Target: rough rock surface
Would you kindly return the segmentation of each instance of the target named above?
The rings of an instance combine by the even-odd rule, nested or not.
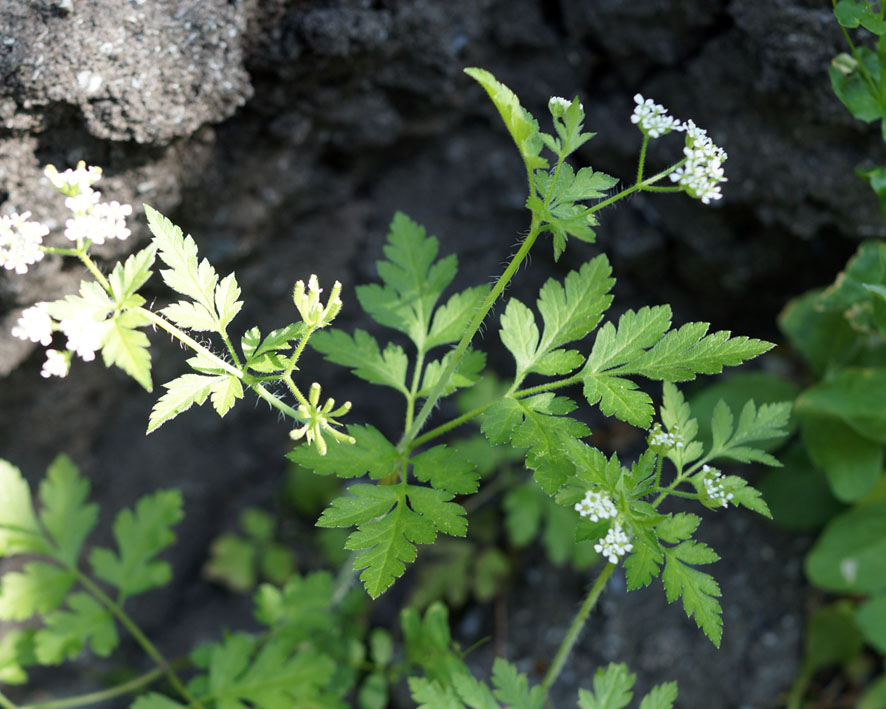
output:
[[[394,209],[402,209],[440,236],[444,250],[459,252],[464,284],[485,281],[498,270],[526,224],[519,161],[481,90],[460,72],[463,66],[484,66],[513,88],[539,116],[549,95],[582,95],[596,138],[583,149],[579,159],[611,174],[631,176],[640,139],[627,119],[636,91],[703,125],[730,154],[725,198],[712,209],[675,196],[643,195],[603,215],[598,241],[614,261],[619,308],[671,301],[680,320],[703,319],[744,334],[777,337],[773,318],[788,297],[831,279],[860,238],[884,233],[868,187],[850,176],[855,165],[874,161],[879,138],[848,115],[830,93],[825,68],[842,41],[827,6],[812,0],[647,0],[643,2],[548,0],[7,0],[0,4],[0,209],[26,209],[53,225],[64,219],[60,202],[40,173],[45,163],[71,167],[79,158],[105,167],[104,194],[121,201],[152,204],[188,230],[222,272],[236,267],[247,305],[239,321],[268,328],[288,322],[290,284],[312,273],[346,282],[344,326],[358,324],[352,286],[374,276],[372,265]],[[178,484],[185,492],[188,515],[174,559],[179,582],[171,594],[154,594],[140,615],[161,637],[170,620],[189,631],[168,631],[164,641],[206,639],[227,611],[217,594],[193,585],[210,539],[229,526],[244,502],[265,503],[280,483],[287,429],[259,407],[241,406],[221,422],[210,412],[191,412],[146,440],[143,433],[152,398],[118,373],[78,363],[69,380],[47,382],[38,377],[41,355],[7,333],[22,307],[69,292],[83,274],[51,257],[26,277],[0,276],[0,453],[36,478],[59,449],[76,458],[109,511],[155,488]],[[595,660],[623,659],[646,671],[681,680],[681,706],[766,706],[789,682],[799,650],[801,577],[772,562],[759,567],[777,590],[765,605],[745,581],[771,528],[745,520],[720,569],[728,623],[743,653],[686,655],[683,643],[704,644],[677,608],[671,608],[644,649],[632,619],[657,612],[642,604],[618,616],[618,594],[604,604],[609,638]],[[394,429],[400,413],[322,367],[316,377],[355,401],[361,416]],[[586,260],[596,249],[573,246],[556,267],[541,249],[515,291],[528,298],[543,279]],[[156,381],[167,381],[181,371],[181,355],[156,335]],[[513,600],[521,624],[546,631],[551,619],[532,610],[532,580]],[[740,666],[722,662],[735,656],[756,680],[746,695],[725,686]],[[144,241],[146,231],[139,217],[129,242],[106,247],[104,255],[117,258]],[[74,675],[57,673],[53,689],[80,690]],[[566,593],[546,575],[546,595]],[[664,162],[666,150],[657,145],[649,159]],[[777,553],[790,553],[791,541],[781,541]]]

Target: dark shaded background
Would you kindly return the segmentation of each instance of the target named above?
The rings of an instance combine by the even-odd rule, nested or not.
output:
[[[513,291],[527,301],[546,277],[573,269],[603,248],[615,264],[617,309],[668,301],[680,322],[704,318],[718,328],[778,340],[774,319],[788,297],[831,280],[861,238],[884,234],[869,188],[851,174],[856,165],[883,162],[877,135],[850,117],[830,92],[826,66],[843,41],[827,3],[810,0],[473,0],[76,0],[65,2],[6,0],[0,9],[0,203],[57,225],[64,219],[62,201],[41,174],[43,164],[71,167],[81,158],[106,170],[100,186],[110,199],[153,205],[191,233],[221,273],[235,268],[247,303],[237,322],[269,329],[292,320],[291,285],[312,273],[345,283],[342,328],[363,325],[352,287],[371,278],[392,211],[402,209],[440,237],[443,251],[460,254],[460,286],[485,281],[500,271],[527,224],[520,160],[481,89],[460,72],[464,66],[483,66],[514,89],[529,109],[542,116],[549,95],[582,96],[595,137],[577,156],[582,163],[630,180],[640,139],[628,118],[636,91],[703,125],[729,153],[724,200],[709,209],[683,196],[642,195],[603,213],[598,246],[572,244],[558,265],[543,244]],[[282,482],[288,427],[257,404],[243,403],[221,421],[210,411],[191,411],[145,439],[144,430],[153,398],[119,372],[77,362],[67,380],[40,379],[41,354],[8,334],[22,307],[72,291],[84,273],[50,257],[25,277],[0,274],[0,451],[35,480],[58,451],[67,451],[83,468],[105,508],[104,535],[113,510],[160,486],[181,486],[188,511],[175,552],[176,586],[147,596],[134,611],[172,654],[216,635],[219,623],[248,623],[248,603],[196,582],[211,539],[231,527],[244,504],[268,504]],[[676,606],[666,611],[660,588],[624,596],[615,582],[562,683],[569,698],[599,662],[627,660],[647,684],[679,678],[682,707],[772,707],[792,677],[798,659],[803,593],[799,556],[804,543],[740,513],[709,522],[709,539],[725,558],[715,573],[723,586],[727,635],[717,653]],[[551,655],[588,579],[536,565],[510,595],[509,655],[528,670]],[[402,415],[390,402],[331,369],[314,364],[305,373],[356,404],[350,421],[371,421],[393,433]],[[57,671],[32,689],[63,693],[88,690],[99,664],[87,657],[72,671]],[[181,374],[183,354],[155,335],[155,383]],[[102,255],[118,258],[146,241],[146,229],[139,213],[129,241],[105,246]],[[462,617],[465,636],[488,627],[488,612],[477,608]],[[680,144],[662,140],[649,159],[663,166]]]

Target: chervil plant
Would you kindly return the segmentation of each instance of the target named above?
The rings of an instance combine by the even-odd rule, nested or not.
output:
[[[262,635],[228,634],[177,662],[164,657],[124,611],[128,598],[169,581],[170,568],[156,556],[174,541],[173,527],[182,515],[180,494],[162,490],[118,514],[114,527],[116,549],[93,548],[84,563],[81,552],[98,512],[87,500],[88,484],[64,457],[55,462],[38,492],[38,510],[19,471],[8,463],[0,467],[0,488],[8,492],[0,508],[0,554],[36,556],[18,572],[7,573],[0,588],[0,618],[22,620],[39,616],[42,626],[7,634],[0,648],[0,678],[24,682],[27,664],[53,664],[87,648],[106,657],[117,645],[119,628],[129,632],[157,667],[122,685],[50,704],[72,707],[123,694],[144,692],[163,676],[168,685],[137,697],[135,708],[339,706],[350,697],[363,707],[384,706],[389,685],[407,676],[413,700],[426,707],[543,707],[609,577],[622,564],[629,589],[644,587],[660,576],[669,602],[677,600],[716,646],[722,635],[720,588],[700,567],[718,560],[716,552],[694,538],[702,517],[691,512],[668,512],[665,503],[675,495],[715,511],[738,505],[769,515],[756,489],[715,466],[736,462],[779,465],[758,443],[782,436],[790,405],[745,403],[736,414],[722,401],[713,409],[710,445],[699,441],[697,421],[676,384],[747,361],[771,348],[771,344],[691,322],[673,327],[670,307],[657,304],[604,321],[614,280],[605,254],[542,286],[533,308],[503,293],[538,240],[548,237],[557,260],[572,240],[594,242],[598,211],[635,192],[684,192],[706,204],[720,199],[726,153],[691,121],[677,121],[661,106],[638,95],[632,119],[642,137],[636,180],[608,197],[618,180],[588,167],[573,168],[567,159],[589,141],[581,101],[553,97],[548,104],[554,131],[546,134],[510,90],[481,69],[466,70],[489,94],[518,149],[527,177],[529,227],[520,247],[496,282],[444,295],[457,273],[457,256],[439,254],[439,242],[404,214],[395,215],[378,268],[379,282],[357,287],[358,301],[374,322],[408,337],[409,350],[361,330],[350,333],[328,327],[342,307],[338,282],[325,300],[315,276],[295,284],[293,299],[299,319],[262,337],[257,328],[247,329],[236,347],[228,329],[242,304],[235,276],[220,278],[190,239],[158,212],[145,206],[153,243],[104,274],[88,252],[93,243],[127,236],[128,206],[103,202],[93,187],[101,172],[87,167],[46,173],[73,213],[64,232],[72,247],[43,247],[47,229],[25,215],[10,215],[0,226],[3,266],[23,274],[47,252],[77,257],[92,274],[76,295],[25,310],[13,334],[48,347],[63,336],[65,349],[48,349],[43,376],[66,376],[74,355],[88,362],[98,354],[152,390],[147,327],[158,327],[192,350],[189,372],[167,383],[149,418],[148,433],[207,398],[222,417],[249,390],[293,421],[291,460],[318,473],[353,481],[322,513],[317,526],[351,529],[345,545],[367,594],[375,599],[390,587],[438,536],[465,537],[471,496],[481,492],[478,443],[453,440],[456,430],[478,422],[485,440],[479,447],[505,446],[501,460],[519,458],[533,479],[509,488],[511,513],[539,504],[537,494],[574,521],[577,539],[590,541],[604,563],[540,686],[502,659],[493,668],[491,685],[473,677],[449,635],[445,606],[432,603],[423,617],[407,606],[401,615],[405,649],[396,663],[390,634],[355,621],[364,595],[350,586],[348,568],[334,585],[330,574],[291,575],[281,587],[263,583],[256,593],[256,617],[267,629]],[[403,400],[403,431],[393,438],[370,424],[339,422],[351,407],[324,398],[316,381],[304,393],[292,374],[306,345],[372,384],[393,389]],[[645,449],[630,464],[589,445],[584,413],[567,393],[579,386],[586,405],[645,431]],[[501,301],[498,333],[515,364],[503,386],[480,388],[486,356],[474,345],[475,335]],[[634,678],[624,665],[609,665],[578,696],[578,706],[617,709],[630,703]],[[671,133],[683,135],[683,156],[670,167],[646,176],[647,143]],[[155,311],[139,293],[159,258],[163,282],[184,299]],[[478,391],[473,407],[451,420],[430,422],[442,399],[472,388]],[[273,527],[244,520],[253,556],[273,548]],[[640,703],[643,709],[674,706],[676,684],[659,685]],[[219,573],[251,587],[256,570],[229,561]],[[663,382],[661,402],[655,402],[639,381]],[[190,332],[212,333],[214,344],[199,343]],[[23,709],[0,693],[0,707]],[[272,392],[285,390],[291,404]]]

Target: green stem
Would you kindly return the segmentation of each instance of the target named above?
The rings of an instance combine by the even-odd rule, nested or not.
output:
[[[588,214],[592,214],[609,205],[629,195],[634,192],[642,190],[648,190],[649,186],[662,179],[679,167],[685,163],[685,157],[684,159],[668,168],[647,179],[637,183],[626,189],[596,204],[589,208]]]
[[[590,613],[597,601],[606,583],[617,566],[609,562],[601,572],[572,622],[541,685],[546,695],[562,670],[585,623]]]
[[[658,492],[666,496],[671,495],[684,498],[697,500],[700,499],[698,493],[685,492],[669,488],[663,488],[656,486],[651,492]],[[658,507],[659,502],[658,500],[653,504]]]
[[[804,696],[812,676],[810,672],[804,668],[797,676],[791,688],[786,704],[786,709],[801,709]]]
[[[148,309],[141,307],[131,309],[132,311],[137,312],[145,317],[153,323],[177,339],[205,357],[211,360],[216,366],[239,379],[243,379],[244,376],[242,371],[219,357],[161,316]]]
[[[52,247],[46,246],[41,246],[40,249],[45,253],[79,257],[80,253],[78,250],[69,248]],[[2,702],[0,702],[0,706],[2,706]]]
[[[96,584],[88,577],[75,567],[69,567],[75,573],[80,584],[97,600],[111,612],[155,663],[178,693],[194,707],[203,707],[188,691],[173,669],[171,664],[133,621],[117,602],[111,598]]]
[[[464,424],[483,413],[487,409],[502,399],[498,399],[476,408],[429,431],[413,440],[408,447],[410,451]]]
[[[514,275],[534,244],[540,232],[541,225],[537,216],[533,215],[529,233],[519,249],[478,310],[458,344],[446,368],[438,380],[409,429],[405,432],[398,447],[401,451],[405,450],[416,437],[434,408],[461,361],[470,343],[491,309]]]
[[[407,398],[407,404],[405,418],[404,430],[408,430],[411,426],[414,418],[415,404],[420,383],[422,371],[424,366],[425,352],[424,347],[420,347],[417,352],[415,365],[409,395]]]
[[[242,371],[242,366],[236,351],[226,332],[224,331],[220,331],[220,334],[225,345],[233,361],[236,368]]]
[[[636,181],[637,185],[642,182],[644,168],[647,149],[649,141],[649,136],[644,133],[639,157]]]
[[[581,382],[583,375],[580,371],[579,373],[564,379],[552,381],[524,389],[518,390],[512,393],[513,398],[523,398],[572,385]]]
[[[9,699],[0,691],[0,707],[3,707],[3,709],[21,709]]]
[[[297,410],[286,404],[269,392],[259,383],[250,383],[249,385],[257,395],[268,403],[273,407],[288,417],[295,420],[301,420]]]
[[[130,681],[107,689],[57,700],[25,705],[20,705],[14,709],[66,709],[75,707],[86,706],[131,693],[157,680],[164,672],[162,668],[157,668]],[[10,705],[10,709],[16,705]]]
[[[109,295],[112,295],[110,284],[106,278],[101,272],[86,252],[79,250],[75,252],[82,262],[102,286]]]

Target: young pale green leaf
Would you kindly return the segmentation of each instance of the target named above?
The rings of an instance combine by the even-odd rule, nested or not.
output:
[[[382,433],[372,426],[351,425],[347,427],[348,434],[356,440],[354,444],[330,441],[326,455],[322,457],[314,446],[299,445],[286,455],[290,460],[311,470],[320,475],[334,474],[343,478],[359,477],[368,473],[372,479],[381,479],[395,471],[402,461],[396,447],[387,440]]]
[[[677,682],[667,682],[653,687],[650,691],[642,700],[638,709],[672,709],[677,698],[678,694]]]
[[[8,462],[0,458],[0,557],[26,553],[50,554],[50,547],[37,521],[34,511],[30,490],[19,469]]]
[[[217,330],[217,321],[214,311],[199,302],[185,301],[179,301],[161,309],[160,313],[178,327],[203,332],[213,332]]]
[[[473,386],[479,379],[486,362],[485,353],[472,349],[468,349],[463,356],[448,383],[442,391],[442,396],[449,396],[458,389]],[[440,359],[434,360],[427,363],[422,379],[422,385],[416,396],[420,398],[427,398],[448,366],[454,351],[450,351]]]
[[[243,302],[238,300],[241,292],[233,272],[220,281],[214,291],[214,299],[215,309],[218,319],[218,330],[224,331],[243,306]]]
[[[569,202],[582,201],[604,197],[606,192],[617,184],[619,180],[604,173],[594,171],[591,167],[582,167],[572,176],[570,171],[564,175],[562,171],[557,186],[557,191],[555,197],[558,201]],[[564,169],[568,166],[564,163]]]
[[[37,660],[43,665],[54,665],[77,656],[88,643],[94,653],[102,657],[108,657],[120,641],[111,613],[86,593],[75,593],[68,598],[69,610],[57,610],[45,615],[45,627],[37,631],[35,637],[35,652]]]
[[[407,396],[408,392],[405,382],[408,365],[408,357],[401,347],[393,343],[389,343],[382,353],[375,338],[367,332],[359,329],[355,331],[353,337],[340,330],[333,329],[326,331],[318,331],[311,337],[310,344],[329,361],[351,368],[354,374],[371,383],[391,387]]]
[[[456,494],[470,494],[476,492],[479,486],[479,474],[474,463],[457,449],[442,445],[438,445],[411,458],[410,462],[413,466],[413,475],[422,482],[429,482],[434,488]]]
[[[681,597],[687,617],[695,616],[695,622],[716,647],[719,647],[722,635],[722,609],[717,599],[721,594],[719,586],[713,577],[694,568],[690,565],[705,564],[712,563],[720,558],[711,549],[700,543],[689,540],[681,543],[677,547],[664,548],[666,563],[661,577],[669,604]]]
[[[168,391],[159,398],[152,409],[149,419],[147,433],[151,433],[164,423],[170,420],[188,409],[193,405],[202,405],[211,392],[217,376],[198,374],[185,374],[163,385]]]
[[[52,555],[68,566],[76,566],[83,543],[96,524],[98,517],[98,508],[96,504],[86,502],[90,490],[89,482],[80,476],[77,468],[67,456],[60,455],[49,465],[46,478],[40,483],[39,496],[42,505],[40,520],[58,551]]]
[[[214,298],[214,290],[218,280],[215,270],[207,260],[198,258],[198,249],[192,237],[183,235],[182,230],[161,214],[148,205],[144,205],[149,228],[154,236],[153,242],[161,259],[169,268],[161,271],[164,282],[173,290],[192,299],[203,306],[208,312],[213,312]]]
[[[439,306],[434,312],[432,323],[425,346],[428,351],[435,347],[459,340],[489,291],[486,285],[473,287],[452,295],[446,303]]]
[[[0,620],[27,620],[36,613],[46,614],[58,608],[64,600],[75,580],[74,573],[57,565],[41,562],[29,562],[23,568],[23,572],[7,572],[0,581]]]
[[[451,282],[457,270],[457,258],[453,254],[437,261],[438,241],[435,237],[427,237],[425,229],[399,211],[393,217],[384,252],[388,260],[378,261],[378,271],[384,285],[372,284],[356,288],[359,302],[365,311],[381,324],[401,331],[408,335],[421,352],[428,349],[427,339],[432,320],[434,307],[442,292]]]
[[[229,374],[223,374],[213,378],[213,382],[210,386],[210,400],[217,413],[222,417],[230,410],[238,399],[242,399],[244,394],[241,380],[234,376]]]
[[[502,658],[497,658],[493,664],[492,681],[495,697],[507,706],[516,709],[542,709],[545,704],[545,694],[543,689],[539,686],[534,687],[530,690],[527,676],[517,671],[516,667]]]
[[[262,340],[259,328],[255,327],[245,333],[241,341],[242,348],[245,356],[249,359],[270,352],[274,352],[289,348],[291,343],[304,335],[306,328],[303,323],[294,323],[285,327],[273,330]]]
[[[70,294],[63,299],[50,302],[47,309],[50,315],[57,320],[72,320],[80,318],[89,318],[99,322],[103,320],[115,310],[115,303],[100,284],[94,281],[84,281],[80,282],[79,295]]]
[[[148,392],[152,392],[150,343],[146,335],[136,328],[145,326],[148,322],[138,312],[125,311],[110,319],[102,345],[102,356],[106,366],[115,365],[131,376]]]
[[[564,448],[564,440],[580,438],[590,434],[586,425],[565,415],[575,409],[575,403],[565,397],[556,397],[551,393],[544,393],[519,400],[508,397],[495,403],[486,411],[481,429],[491,443],[496,444],[509,440],[516,447],[529,449],[526,454],[526,464],[534,473],[535,479],[548,494],[553,495],[576,470]]]
[[[125,509],[118,513],[113,526],[113,533],[118,549],[117,553],[105,548],[94,548],[89,559],[95,575],[118,589],[120,599],[168,583],[171,578],[171,570],[168,562],[155,560],[155,556],[173,543],[176,537],[171,528],[183,518],[181,493],[177,490],[162,490],[144,497],[138,501],[134,510]]]
[[[108,278],[114,299],[118,305],[132,307],[137,303],[131,298],[136,292],[152,275],[151,268],[154,262],[156,250],[153,244],[129,256],[124,263],[118,262]],[[143,304],[143,299],[138,305]]]
[[[480,68],[465,68],[465,72],[483,86],[499,112],[507,128],[518,148],[528,170],[548,167],[548,162],[539,156],[542,146],[537,122],[527,110],[521,106],[517,97],[508,87],[496,80],[492,74]]]
[[[637,677],[630,672],[625,664],[610,663],[606,668],[598,668],[593,679],[593,692],[583,689],[579,689],[578,709],[622,709],[628,705],[633,696],[633,687]]]

